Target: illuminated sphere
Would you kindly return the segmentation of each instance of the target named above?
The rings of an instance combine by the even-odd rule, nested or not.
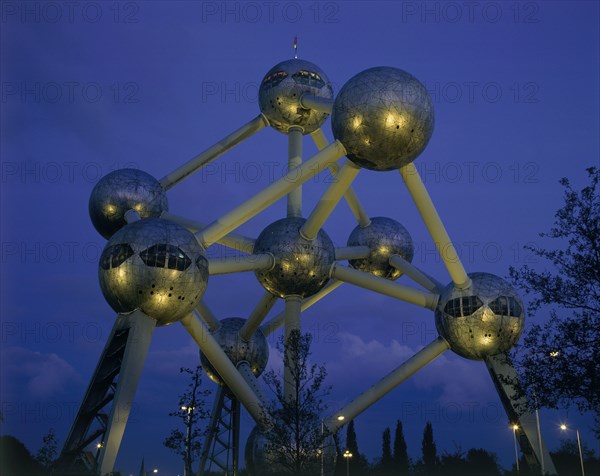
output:
[[[282,464],[281,459],[283,455],[275,453],[275,449],[278,443],[271,443],[267,434],[260,430],[255,426],[250,433],[247,440],[244,453],[245,463],[248,473],[252,476],[278,476],[282,474],[289,474],[289,465]],[[313,449],[314,453],[314,459],[307,459],[303,474],[321,475],[321,465],[323,462],[323,474],[329,476],[334,475],[337,456],[334,439],[332,435],[326,436],[322,446],[323,452],[323,458],[321,461],[321,454]],[[317,426],[320,430],[320,420]],[[318,450],[322,450],[319,446]]]
[[[357,226],[350,235],[347,244],[349,246],[368,246],[371,250],[370,257],[350,260],[349,263],[353,268],[392,280],[398,279],[403,273],[389,264],[389,258],[393,255],[398,255],[408,262],[412,262],[414,251],[413,241],[405,227],[395,220],[384,217],[373,217],[369,226],[363,227]]]
[[[252,370],[253,374],[257,377],[263,372],[267,364],[269,354],[269,350],[266,338],[261,330],[257,329],[248,342],[241,339],[239,332],[246,320],[241,318],[226,318],[220,321],[220,327],[215,331],[212,334],[231,361],[237,366],[241,362],[246,361]],[[223,383],[217,372],[207,358],[201,352],[201,360],[203,368],[208,376],[216,383],[222,385]]]
[[[523,332],[525,316],[523,302],[512,286],[501,278],[491,274],[478,272],[469,274],[473,285],[467,290],[460,290],[451,283],[443,290],[435,314],[435,321],[438,332],[447,341],[454,352],[468,359],[479,360],[507,351],[515,345]]]
[[[326,233],[321,228],[314,240],[310,241],[302,237],[298,232],[307,219],[296,217],[289,217],[278,220],[266,227],[257,238],[254,249],[255,254],[271,253],[275,259],[275,265],[270,270],[260,270],[255,272],[260,283],[265,289],[273,294],[282,298],[293,295],[304,297],[311,296],[323,288],[329,280],[329,272],[335,257],[335,251],[333,243]]]
[[[148,173],[135,169],[120,169],[112,172],[100,179],[93,189],[89,202],[89,212],[92,223],[98,232],[107,239],[126,224],[124,216],[128,210],[133,209],[137,211],[141,218],[159,218],[161,213],[168,210],[168,204],[165,191],[158,181]]]
[[[107,243],[100,257],[99,270],[100,285],[105,299],[116,312],[127,313],[139,309],[163,326],[179,320],[192,311],[200,301],[208,283],[208,263],[204,251],[192,233],[180,225],[164,219],[150,218],[128,224],[115,233]]]
[[[302,107],[299,99],[306,93],[323,98],[333,99],[333,89],[325,73],[316,65],[307,61],[296,59],[290,59],[282,62],[273,67],[265,76],[260,85],[258,98],[260,110],[268,119],[270,124],[274,129],[287,134],[290,127],[295,126],[302,128],[303,134],[308,134],[318,129],[327,119],[329,114]]]
[[[342,143],[347,151],[347,157],[360,167],[380,171],[394,170],[412,162],[425,148],[432,134],[434,123],[434,112],[431,98],[423,85],[412,75],[400,69],[389,67],[376,67],[364,71],[351,78],[341,89],[335,100],[332,112],[332,128],[334,137]]]

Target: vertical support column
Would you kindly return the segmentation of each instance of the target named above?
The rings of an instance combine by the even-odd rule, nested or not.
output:
[[[302,139],[303,141],[302,129],[298,127],[291,127],[288,132],[288,172],[294,169],[302,164]],[[289,191],[287,203],[287,217],[302,217],[302,186],[299,186],[290,192]]]
[[[300,296],[295,295],[286,297],[285,302],[285,315],[284,320],[285,326],[284,373],[284,394],[287,402],[291,403],[295,400],[297,392],[295,374],[297,367],[297,363],[298,357],[296,353],[296,349],[290,349],[288,345],[288,339],[293,331],[300,331],[300,326],[301,306],[302,300]]]
[[[111,410],[103,444],[99,456],[99,474],[103,476],[113,470],[117,455],[132,406],[134,398],[155,327],[157,322],[140,311],[136,311],[127,317],[130,321],[130,329]]]

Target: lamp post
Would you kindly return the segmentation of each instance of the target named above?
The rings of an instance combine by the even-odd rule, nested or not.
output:
[[[349,476],[349,461],[351,457],[352,459],[352,453],[348,450],[347,449],[343,455],[344,458],[346,458],[347,466],[347,476]]]
[[[515,455],[515,460],[517,473],[521,472],[520,471],[519,465],[518,450],[517,445],[516,432],[519,428],[518,423],[517,425],[516,423],[512,425],[514,445]]]
[[[192,413],[195,407],[192,404],[187,406],[182,406],[181,410],[187,411],[186,428],[186,433],[185,448],[186,452],[184,470],[184,476],[191,476],[191,431],[192,427],[191,423]]]
[[[576,431],[576,435],[578,446],[581,471],[582,476],[585,476],[584,466],[582,453],[582,449],[579,432],[577,428]],[[563,423],[560,426],[561,431],[567,431],[568,429],[567,425]]]
[[[325,419],[321,418],[321,476],[324,476],[324,420]]]

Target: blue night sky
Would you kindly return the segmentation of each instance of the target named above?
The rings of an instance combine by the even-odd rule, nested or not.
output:
[[[51,426],[63,442],[116,315],[104,300],[97,279],[97,261],[105,241],[92,227],[87,211],[89,195],[96,181],[112,169],[138,167],[159,178],[259,114],[256,87],[270,67],[293,56],[293,35],[298,35],[300,57],[320,65],[337,91],[354,74],[373,66],[395,66],[410,72],[426,85],[434,102],[436,121],[433,137],[416,164],[468,271],[484,271],[507,277],[509,266],[544,265],[521,248],[526,244],[547,245],[537,234],[548,229],[563,198],[558,179],[567,175],[577,189],[585,184],[585,168],[599,163],[599,4],[595,2],[220,2],[168,1],[47,3],[6,1],[1,4],[1,191],[1,370],[2,433],[18,436],[34,453]],[[432,421],[439,452],[480,447],[495,452],[506,468],[513,462],[512,433],[484,365],[447,352],[356,419],[359,448],[371,459],[380,455],[381,432],[401,418],[412,459],[419,458],[424,422]],[[313,361],[327,363],[333,413],[437,336],[432,312],[345,284],[303,315],[304,328],[314,334]],[[116,467],[128,474],[136,471],[143,455],[147,465],[171,476],[181,471],[180,460],[161,444],[175,422],[168,416],[185,384],[177,369],[197,365],[198,349],[179,323],[156,330]],[[287,137],[267,128],[168,192],[170,212],[208,223],[253,195],[285,172]],[[405,224],[415,242],[415,264],[445,283],[450,279],[398,173],[362,171],[353,185],[370,216],[389,216]],[[204,300],[219,317],[247,316],[264,292],[252,273],[212,277]],[[572,409],[542,412],[542,431],[551,450],[559,446],[558,422],[566,419],[580,430],[585,444],[599,450],[589,430],[590,421]],[[346,204],[341,203],[324,227],[337,246],[344,246],[355,222]],[[251,237],[286,213],[283,199],[239,229]],[[329,184],[327,175],[309,181],[304,188],[306,215]],[[306,137],[305,158],[315,154],[315,145]],[[252,428],[249,417],[243,416],[243,436]],[[225,248],[215,247],[208,256],[224,256]],[[332,140],[329,120],[323,130]],[[270,365],[279,365],[273,351]],[[269,338],[272,348],[279,333]],[[542,311],[529,321],[545,317]]]

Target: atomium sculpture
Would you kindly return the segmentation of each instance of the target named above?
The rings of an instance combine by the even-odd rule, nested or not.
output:
[[[345,282],[432,310],[439,336],[342,409],[324,418],[328,437],[448,349],[467,359],[485,361],[510,420],[518,425],[517,435],[526,458],[553,475],[555,471],[527,402],[506,381],[516,376],[506,354],[523,332],[525,312],[521,299],[508,283],[492,274],[466,272],[413,163],[426,146],[433,132],[434,114],[431,98],[421,83],[409,73],[393,67],[374,67],[352,77],[335,97],[326,74],[314,64],[296,58],[279,63],[266,74],[259,89],[259,116],[159,180],[139,170],[117,170],[102,178],[92,191],[89,208],[93,225],[108,241],[99,262],[99,279],[104,296],[118,316],[59,459],[64,469],[86,466],[105,476],[113,468],[153,332],[156,327],[181,322],[200,349],[202,364],[210,378],[220,385],[199,472],[203,472],[217,438],[224,411],[229,413],[234,431],[238,431],[240,402],[257,423],[246,445],[246,463],[256,476],[278,470],[268,463],[269,442],[264,431],[272,421],[258,379],[268,360],[267,336],[284,324],[286,335],[301,327],[301,313]],[[268,126],[288,136],[288,173],[239,206],[207,225],[168,212],[166,191],[242,141]],[[379,171],[398,170],[448,270],[451,281],[446,287],[412,264],[413,244],[410,234],[401,223],[386,217],[368,217],[351,185],[361,168]],[[201,299],[212,275],[253,271],[265,292],[247,319],[232,317],[219,320]],[[322,226],[343,196],[359,223],[348,238],[346,247],[336,248]],[[235,233],[235,229],[286,195],[288,215],[267,226],[255,240]],[[302,216],[302,184],[328,168],[336,178],[307,217]],[[247,253],[241,257],[207,260],[205,250],[216,242]],[[303,135],[311,135],[320,152],[303,161]],[[330,443],[324,449],[322,473],[328,473],[335,457]],[[285,311],[265,322],[277,298],[285,301]],[[321,128],[330,114],[334,141],[329,145]],[[284,393],[291,399],[294,393],[288,369],[284,369]],[[233,474],[237,472],[238,433],[233,435]],[[419,286],[415,287],[395,282],[404,275]],[[102,446],[94,457],[87,449],[98,440]]]

